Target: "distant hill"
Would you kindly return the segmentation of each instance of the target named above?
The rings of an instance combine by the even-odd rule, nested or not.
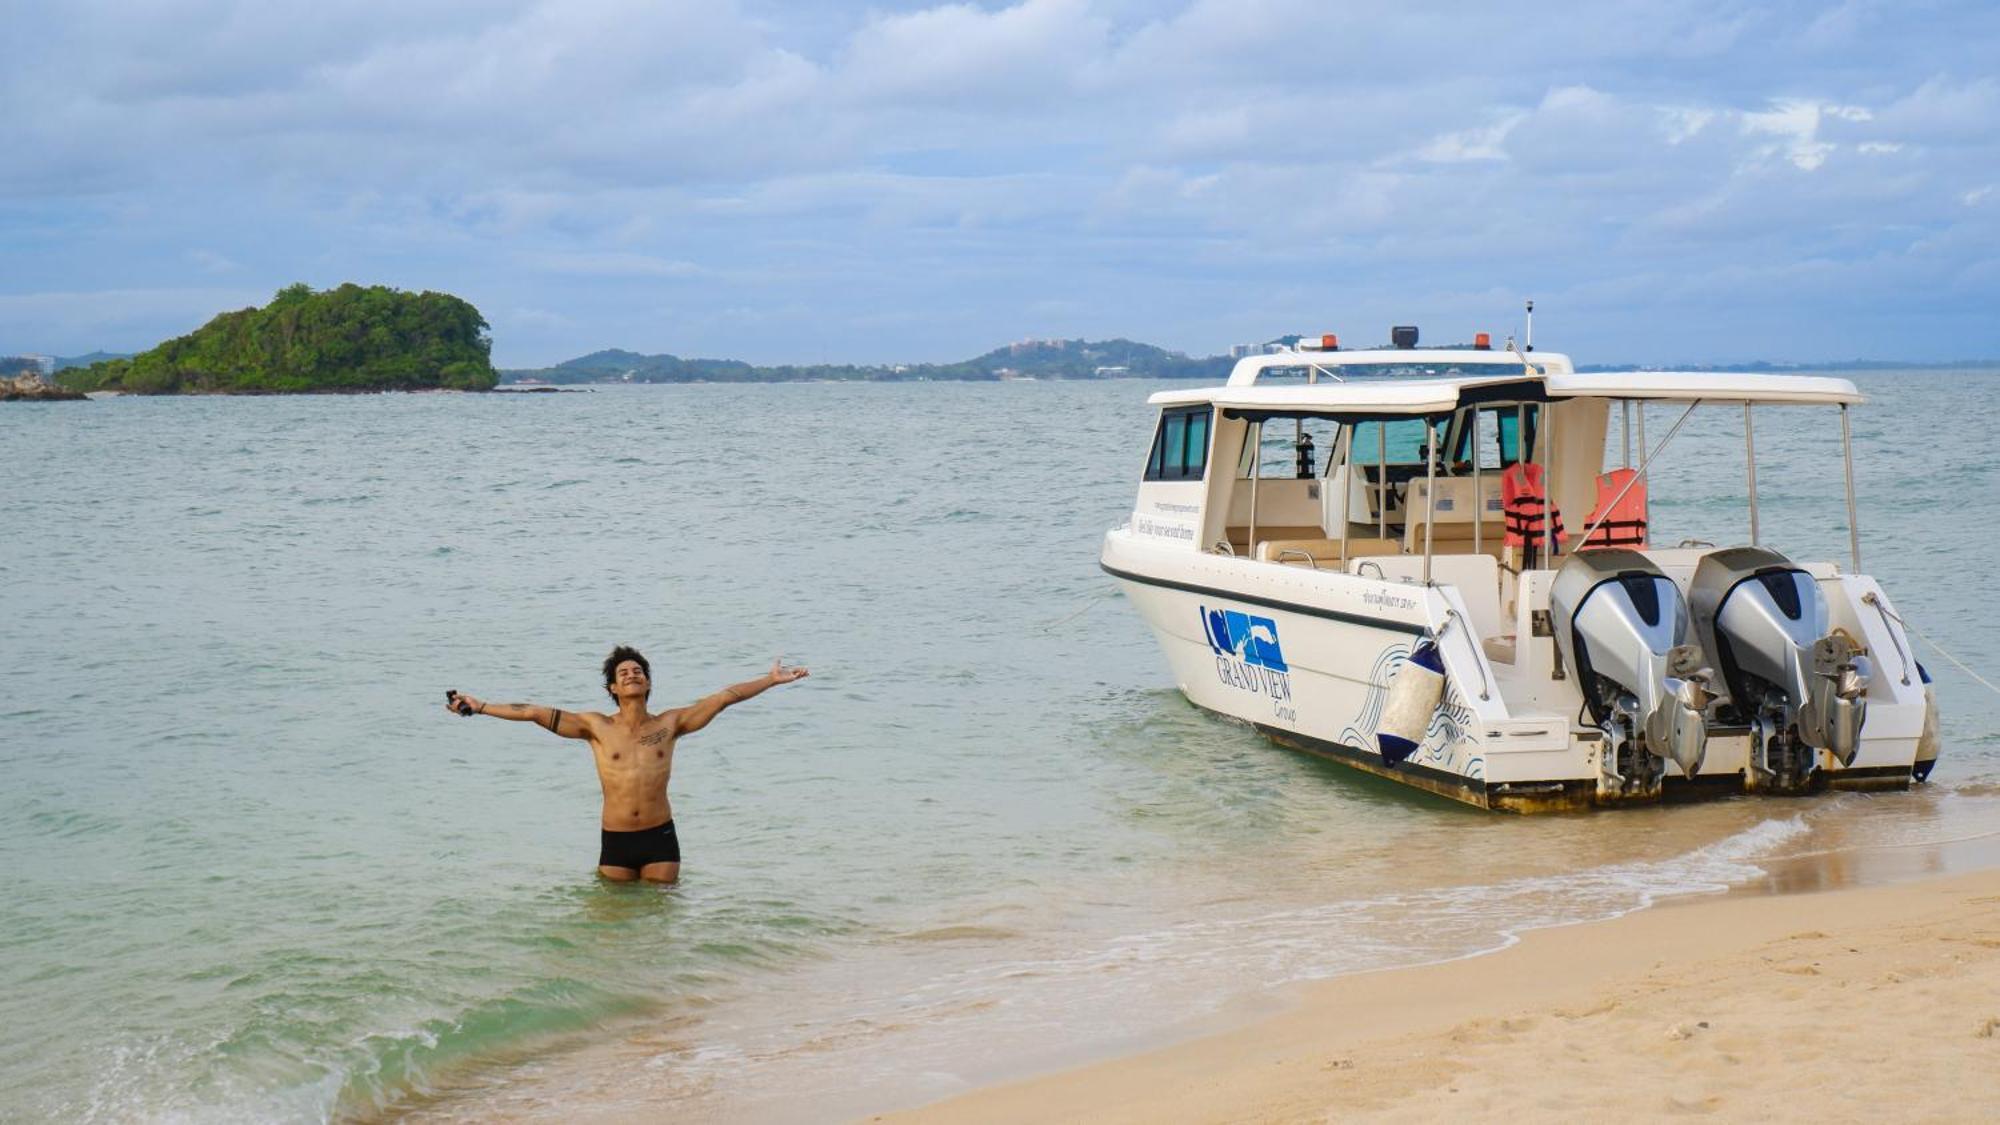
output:
[[[1220,379],[1226,376],[1232,361],[1224,356],[1197,358],[1128,340],[1103,341],[1065,340],[1030,340],[997,348],[980,356],[955,363],[894,365],[801,365],[757,366],[742,361],[719,359],[686,359],[668,354],[648,355],[617,349],[603,350],[544,369],[502,371],[500,375],[511,380],[553,383],[606,383],[772,382],[818,380],[859,381],[979,381],[1015,378],[1078,379],[1127,377]]]
[[[496,383],[486,322],[472,305],[450,294],[406,292],[386,287],[347,284],[321,292],[297,283],[278,292],[268,306],[220,314],[198,330],[128,358],[111,358],[63,371],[57,381],[78,391],[117,390],[141,394],[210,393],[313,393],[432,389],[488,390]]]
[[[132,353],[114,353],[102,351],[94,351],[84,355],[72,357],[56,357],[55,370],[60,371],[75,367],[88,367],[94,364],[110,360],[131,358]]]

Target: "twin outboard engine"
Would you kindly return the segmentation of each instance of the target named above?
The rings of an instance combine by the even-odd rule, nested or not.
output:
[[[1830,630],[1827,600],[1811,576],[1776,552],[1753,546],[1714,551],[1701,559],[1690,584],[1690,598],[1701,646],[1715,663],[1728,693],[1728,707],[1752,728],[1751,788],[1796,792],[1809,786],[1818,748],[1827,750],[1845,767],[1857,754],[1871,667],[1862,647],[1845,630]]]
[[[1607,736],[1598,787],[1602,798],[1657,796],[1668,759],[1691,779],[1699,769],[1707,746],[1706,710],[1712,699],[1699,649],[1691,644],[1689,611],[1675,583],[1640,552],[1618,549],[1596,549],[1571,555],[1552,580],[1549,602],[1556,640],[1567,666],[1573,670],[1591,716]]]

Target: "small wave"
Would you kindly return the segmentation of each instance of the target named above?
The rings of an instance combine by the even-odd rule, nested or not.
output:
[[[648,1005],[638,999],[614,995],[574,980],[550,980],[513,995],[481,1004],[454,1019],[435,1019],[413,1028],[364,1036],[352,1045],[357,1056],[344,1070],[343,1081],[333,1105],[335,1117],[381,1112],[447,1087],[456,1076],[473,1067],[525,1058],[553,1041],[591,1029],[608,1020],[637,1014]]]
[[[569,478],[550,483],[544,486],[544,490],[553,490],[571,487],[587,483],[583,478]]]
[[[950,1066],[970,1049],[988,1057],[1041,1057],[1049,1050],[1124,1042],[1139,1028],[1173,1026],[1217,1010],[1236,997],[1305,980],[1467,958],[1509,947],[1528,930],[1618,917],[1669,895],[1720,891],[1759,874],[1754,864],[1810,830],[1803,816],[1768,819],[1710,844],[1658,859],[1461,886],[1431,886],[1276,910],[1215,914],[1158,928],[1109,935],[1055,955],[1029,953],[1022,933],[1000,926],[953,924],[896,934],[888,939],[897,962],[933,966],[921,980],[872,981],[866,989],[829,988],[812,1012],[785,1004],[693,1049],[669,1049],[652,1061],[674,1096],[707,1098],[730,1083],[760,1082],[759,1068],[786,1068],[791,1082],[824,1081],[829,1092],[865,1070],[889,1085],[915,1082],[917,1073]],[[979,947],[987,942],[1010,943],[995,951]]]
[[[99,835],[115,831],[119,826],[119,821],[105,815],[82,811],[38,811],[29,816],[28,821],[45,834],[67,839]]]
[[[965,924],[944,926],[893,935],[892,940],[900,942],[925,943],[987,941],[1006,941],[1024,936],[1020,931],[1004,927]]]

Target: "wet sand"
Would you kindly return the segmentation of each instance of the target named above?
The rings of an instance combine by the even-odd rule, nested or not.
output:
[[[1891,854],[1876,871],[1853,871],[1851,855],[1802,859],[1773,871],[1769,883],[1722,896],[1668,902],[1612,921],[1532,932],[1506,951],[1456,962],[1333,979],[1300,989],[1282,1013],[1241,1028],[1125,1058],[977,1091],[920,1109],[873,1118],[890,1122],[1240,1122],[1663,1118],[1967,1121],[2000,1120],[2000,867],[1991,866],[1991,839],[1952,854]],[[1882,885],[1874,881],[1939,869],[1953,874]]]

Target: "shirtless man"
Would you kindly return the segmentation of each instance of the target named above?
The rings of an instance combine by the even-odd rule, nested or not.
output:
[[[727,687],[686,706],[649,714],[646,707],[651,688],[649,663],[637,650],[620,645],[604,661],[605,688],[617,705],[616,713],[571,712],[530,704],[490,704],[460,692],[447,692],[447,709],[462,716],[480,715],[536,723],[560,736],[590,742],[603,794],[599,874],[613,881],[677,882],[681,855],[666,791],[678,737],[701,730],[727,707],[755,696],[773,686],[805,678],[805,667],[785,667],[775,660],[766,676]]]

